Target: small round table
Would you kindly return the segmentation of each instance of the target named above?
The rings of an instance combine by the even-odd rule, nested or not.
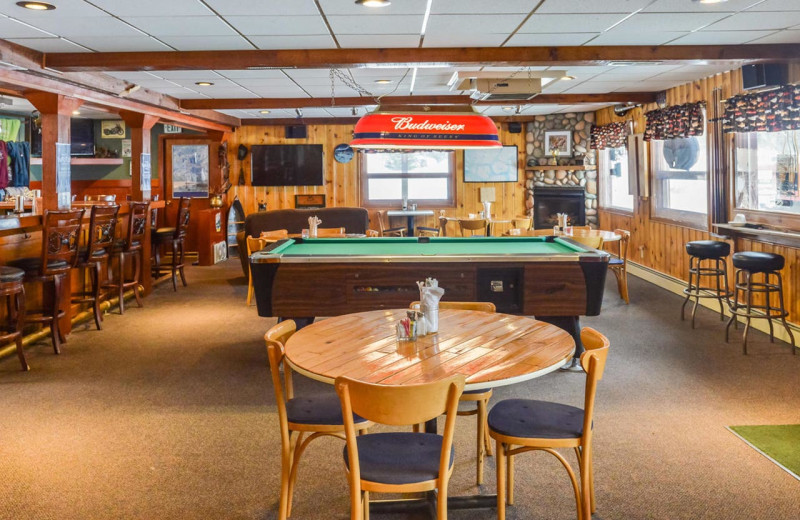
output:
[[[475,390],[512,384],[532,379],[556,370],[571,359],[575,349],[575,343],[571,335],[557,326],[523,316],[465,310],[439,310],[439,332],[420,337],[414,342],[396,340],[396,322],[406,316],[406,308],[363,312],[333,317],[308,325],[294,334],[286,344],[286,359],[292,369],[310,378],[332,384],[337,376],[345,376],[365,382],[387,384],[410,384],[430,382],[458,374],[466,375],[466,390]]]

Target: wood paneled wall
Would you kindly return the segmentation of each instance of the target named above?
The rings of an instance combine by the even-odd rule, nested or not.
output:
[[[307,125],[307,139],[285,139],[283,126],[242,126],[228,139],[230,178],[234,186],[228,193],[227,200],[229,204],[237,195],[247,214],[257,211],[259,201],[265,201],[268,209],[293,208],[295,194],[325,194],[327,206],[358,207],[362,205],[359,172],[359,153],[351,162],[344,164],[336,162],[333,157],[333,150],[338,144],[349,143],[352,138],[353,125]],[[260,144],[322,144],[324,148],[324,186],[304,187],[255,187],[250,185],[250,155],[243,162],[237,159],[237,150],[240,143],[249,146]],[[443,207],[447,216],[466,216],[470,213],[476,213],[482,209],[478,196],[480,187],[492,186],[496,187],[496,199],[493,210],[497,218],[512,218],[525,213],[524,186],[525,133],[510,134],[502,124],[500,135],[503,145],[516,145],[518,149],[518,181],[510,183],[463,183],[463,152],[456,150],[456,207]],[[419,218],[415,225],[438,226],[438,220],[434,218]],[[245,176],[246,186],[237,185],[240,174]],[[373,221],[372,228],[377,230],[377,223]],[[455,226],[451,226],[450,233],[456,232]],[[504,226],[497,228],[502,232]]]
[[[715,239],[707,230],[695,229],[689,227],[651,218],[651,199],[635,198],[633,213],[626,213],[599,209],[599,222],[602,229],[625,229],[631,231],[631,240],[629,248],[629,259],[634,262],[682,280],[688,280],[688,257],[685,251],[685,245],[688,241]],[[734,70],[667,90],[667,105],[674,105],[705,100],[708,104],[708,113],[711,118],[713,100],[712,93],[715,88],[722,89],[722,99],[741,93],[741,70]],[[735,251],[755,250],[778,253],[786,257],[786,267],[783,272],[784,279],[785,301],[790,313],[789,320],[800,324],[800,249],[796,249],[748,240],[737,240],[733,245]],[[619,121],[633,120],[635,133],[643,133],[645,124],[644,113],[658,107],[654,104],[635,109],[622,118],[615,115],[612,108],[598,110],[596,120],[598,125]],[[792,65],[790,69],[790,78],[800,79],[800,67]],[[731,169],[726,174],[728,184],[731,180]],[[709,134],[709,153],[713,144]],[[729,265],[732,280],[733,268]],[[603,189],[602,181],[599,190]]]

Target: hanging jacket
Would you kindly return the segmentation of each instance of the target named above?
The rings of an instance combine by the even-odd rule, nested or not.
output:
[[[0,189],[3,189],[7,187],[9,183],[9,171],[8,167],[9,163],[8,159],[9,155],[7,152],[7,143],[1,140],[0,141]]]
[[[16,187],[29,187],[30,153],[30,145],[26,142],[8,142],[7,145],[8,154],[11,160],[10,170],[11,178],[10,185]]]

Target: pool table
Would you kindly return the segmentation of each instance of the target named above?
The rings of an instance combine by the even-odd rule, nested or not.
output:
[[[609,255],[605,252],[587,248],[567,238],[541,236],[537,237],[427,237],[312,239],[290,239],[276,242],[249,257],[259,316],[302,317],[331,316],[378,309],[406,307],[420,296],[415,281],[435,277],[446,291],[442,300],[461,301],[492,301],[499,312],[532,316],[556,324],[577,335],[579,315],[594,316],[600,313]]]

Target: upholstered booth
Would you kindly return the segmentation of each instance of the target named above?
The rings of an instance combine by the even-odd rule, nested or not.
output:
[[[365,234],[369,226],[369,216],[367,210],[363,208],[341,207],[331,207],[316,209],[284,209],[253,213],[247,216],[245,222],[245,230],[237,235],[239,251],[246,251],[245,236],[252,236],[258,237],[262,231],[285,229],[291,234],[300,234],[302,229],[308,229],[308,217],[317,216],[322,222],[321,226],[327,228],[344,227],[347,233],[354,233]],[[246,255],[240,255],[243,272],[246,277],[248,272]]]

